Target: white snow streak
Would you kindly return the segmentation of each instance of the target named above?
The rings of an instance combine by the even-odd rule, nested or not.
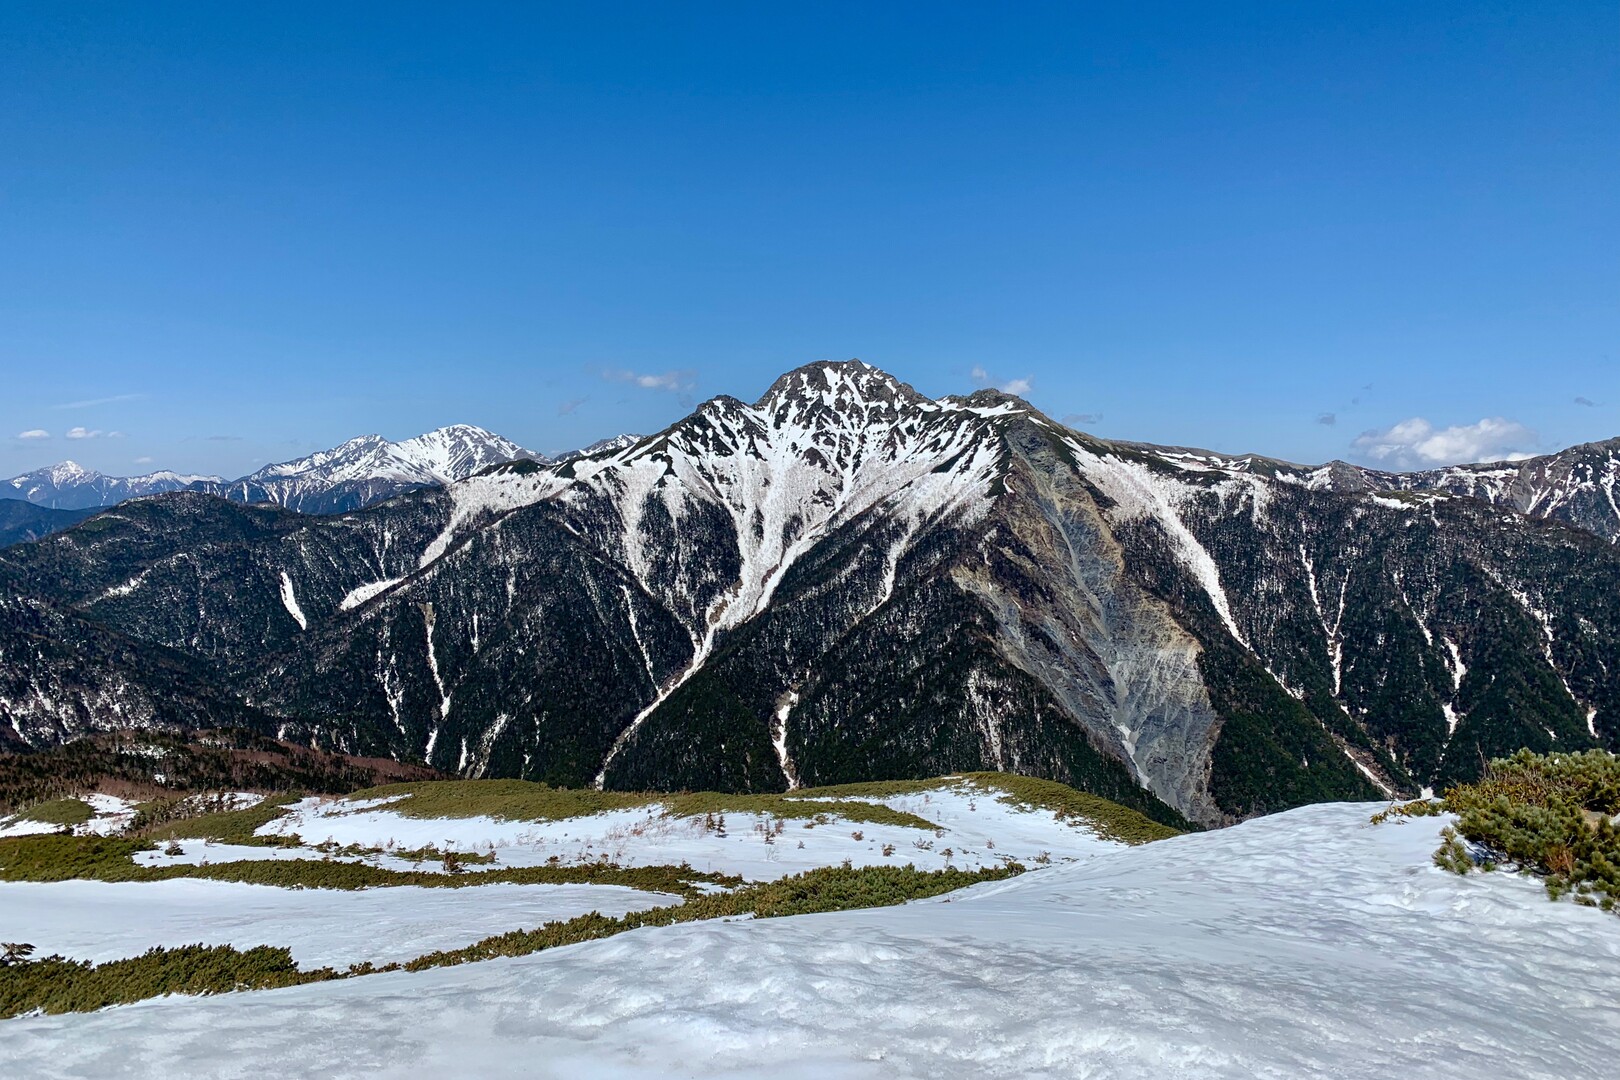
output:
[[[282,571],[281,576],[280,597],[286,609],[302,629],[307,629],[307,620],[299,605],[294,592],[294,587],[289,575],[286,571]]]

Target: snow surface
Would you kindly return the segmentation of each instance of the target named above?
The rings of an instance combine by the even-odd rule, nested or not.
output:
[[[1097,857],[904,907],[768,920],[702,923],[646,930],[526,957],[250,994],[152,1001],[90,1015],[27,1018],[0,1023],[0,1046],[10,1077],[243,1076],[836,1077],[1111,1077],[1578,1078],[1612,1077],[1620,1045],[1620,920],[1596,910],[1549,902],[1537,883],[1503,874],[1453,877],[1430,863],[1442,820],[1367,825],[1376,804],[1320,805]]]
[[[1120,845],[1097,837],[1088,826],[1060,821],[1051,811],[1020,808],[1000,801],[996,794],[964,784],[946,784],[926,792],[871,800],[917,816],[938,828],[930,830],[833,818],[825,825],[806,819],[784,819],[779,833],[774,815],[726,813],[724,835],[706,829],[703,818],[666,816],[663,804],[553,821],[503,821],[490,818],[426,819],[406,817],[389,808],[386,800],[305,799],[284,816],[260,828],[260,835],[298,835],[307,844],[412,849],[449,846],[461,851],[492,851],[501,866],[538,866],[555,858],[563,865],[590,863],[604,856],[622,866],[690,864],[695,870],[740,875],[749,880],[767,880],[849,860],[852,866],[913,864],[923,869],[992,867],[1008,859],[1034,865],[1041,859],[1064,861],[1089,858]]]
[[[343,966],[362,961],[403,962],[435,950],[461,947],[492,935],[593,912],[615,915],[679,902],[675,897],[608,884],[532,885],[496,884],[457,888],[390,887],[359,890],[292,889],[205,880],[179,879],[159,882],[113,883],[89,881],[0,883],[0,923],[6,939],[33,943],[39,956],[53,953],[96,962],[135,956],[155,945],[228,944],[243,948],[264,945],[287,946],[302,967]]]

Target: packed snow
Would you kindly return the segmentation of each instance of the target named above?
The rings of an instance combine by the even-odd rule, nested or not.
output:
[[[33,943],[39,956],[58,953],[71,958],[99,962],[139,955],[152,946],[231,945],[244,949],[259,945],[286,946],[302,967],[345,966],[360,962],[404,962],[434,950],[459,948],[489,936],[593,912],[612,916],[678,902],[675,897],[617,886],[590,884],[544,885],[495,884],[458,888],[389,887],[359,890],[293,889],[206,880],[179,879],[136,883],[77,881],[52,883],[0,882],[0,924],[6,939]]]
[[[531,956],[259,993],[152,1001],[91,1015],[23,1018],[0,1024],[0,1042],[11,1077],[448,1075],[574,1077],[1110,1077],[1583,1078],[1611,1077],[1620,1044],[1620,920],[1599,911],[1547,900],[1538,883],[1501,873],[1458,878],[1431,865],[1442,819],[1368,825],[1375,803],[1312,806],[1215,832],[1187,835],[896,908],[648,929]]]

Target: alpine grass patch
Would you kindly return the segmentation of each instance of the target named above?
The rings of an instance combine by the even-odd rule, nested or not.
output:
[[[94,810],[88,803],[76,798],[60,798],[36,804],[17,813],[14,817],[24,820],[66,826],[80,825],[89,822],[94,816]]]

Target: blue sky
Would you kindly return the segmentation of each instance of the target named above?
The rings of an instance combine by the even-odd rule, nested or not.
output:
[[[668,424],[714,393],[755,398],[780,371],[817,358],[862,357],[934,395],[1018,384],[1038,407],[1099,434],[1319,461],[1339,456],[1396,465],[1540,450],[1620,434],[1620,13],[1612,3],[1474,3],[597,5],[5,4],[0,22],[0,474],[71,458],[116,474],[163,467],[236,474],[368,431],[399,438],[450,422],[476,422],[546,452]]]

